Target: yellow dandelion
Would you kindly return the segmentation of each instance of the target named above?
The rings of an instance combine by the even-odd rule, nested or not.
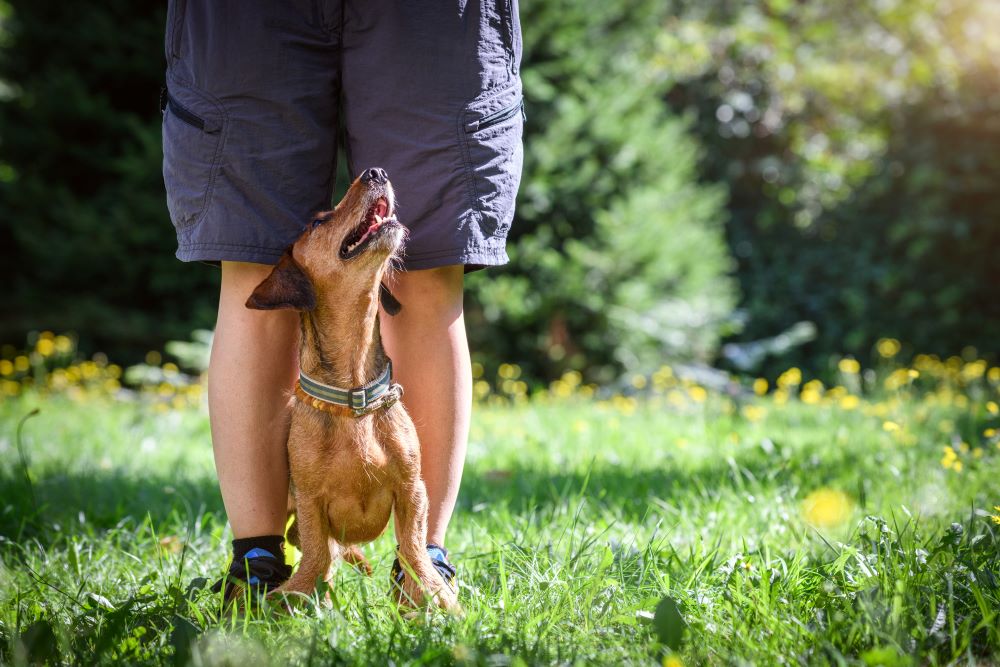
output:
[[[35,349],[41,356],[46,357],[51,356],[55,350],[55,344],[52,338],[41,338],[37,341]]]
[[[753,390],[756,395],[762,396],[768,392],[769,384],[767,380],[763,378],[756,378],[753,383]]]
[[[54,343],[56,351],[61,354],[65,354],[71,351],[73,346],[72,340],[68,336],[60,335],[55,338]]]
[[[831,528],[841,525],[848,520],[852,511],[852,503],[849,497],[841,491],[829,488],[821,488],[810,493],[804,500],[801,507],[803,517],[811,525],[821,528]]]
[[[664,365],[652,374],[653,385],[658,389],[665,389],[670,383],[673,378],[673,372],[671,367]]]
[[[997,429],[993,428],[988,428],[984,430],[983,435],[984,437],[989,438],[995,437],[997,433]]]
[[[484,372],[484,368],[482,364],[478,362],[472,362],[471,367],[472,378],[477,379],[482,377]]]
[[[582,382],[582,376],[580,372],[574,370],[565,372],[560,379],[572,388],[579,386]]]
[[[703,387],[695,385],[688,390],[689,395],[694,401],[698,403],[704,403],[707,399],[708,393]]]
[[[502,363],[498,369],[498,376],[503,379],[512,379],[515,377],[514,370],[514,365],[507,363]]]
[[[30,367],[30,361],[28,357],[23,355],[19,355],[13,360],[14,371],[19,372],[23,372],[27,371]]]
[[[876,345],[877,350],[880,356],[884,358],[891,358],[897,355],[901,349],[901,345],[899,341],[893,338],[883,338],[878,341]]]
[[[484,380],[478,380],[474,383],[473,388],[474,394],[477,399],[482,399],[490,393],[490,386],[488,382]]]
[[[667,399],[668,403],[674,407],[680,408],[686,405],[686,402],[683,394],[677,389],[674,389],[667,393]]]
[[[176,364],[171,362],[167,362],[162,365],[163,372],[167,375],[175,375],[179,372],[179,368]]]
[[[149,351],[145,356],[145,363],[152,366],[159,366],[162,362],[162,356],[159,352],[154,350],[155,351]]]
[[[884,381],[883,383],[886,389],[890,391],[894,391],[910,383],[915,378],[911,374],[911,372],[917,372],[906,369],[897,369],[891,373]]]
[[[993,522],[1000,525],[1000,505],[998,505],[993,507],[993,510],[998,513],[990,517]]]
[[[987,362],[984,360],[978,360],[968,363],[961,369],[961,378],[967,382],[975,380],[983,376],[987,370]]]
[[[11,375],[14,371],[14,364],[10,360],[4,359],[0,361],[0,376],[7,376]]]
[[[746,405],[741,409],[741,413],[748,421],[757,422],[763,419],[766,414],[766,409],[760,406],[752,405]]]
[[[644,375],[640,374],[634,374],[631,378],[631,384],[634,388],[639,389],[644,389],[647,385],[647,379]]]
[[[616,410],[625,415],[630,415],[634,413],[637,405],[636,399],[632,397],[626,397],[619,395],[612,396],[612,405]]]
[[[960,473],[963,469],[964,466],[962,462],[963,461],[957,460],[952,464],[952,471],[953,469],[956,473]]]
[[[1000,411],[1000,407],[997,402],[993,401],[986,402],[986,408],[988,412],[992,415],[997,415]]]
[[[808,405],[814,405],[819,404],[822,400],[822,394],[814,390],[804,390],[801,393],[799,398],[804,403]]]
[[[899,431],[901,427],[898,423],[891,421],[885,421],[882,425],[883,430],[887,432],[894,432]]]
[[[987,373],[988,379],[992,382],[1000,382],[1000,367],[991,367]]]
[[[662,661],[662,667],[684,667],[683,661],[678,657],[673,655],[669,655],[664,657]]]
[[[777,385],[785,390],[790,387],[800,385],[802,378],[801,370],[795,366],[787,370],[780,375],[777,381]]]
[[[852,358],[844,358],[839,361],[838,365],[838,369],[843,373],[851,375],[858,374],[861,368],[860,363],[856,360]]]
[[[853,410],[857,408],[860,402],[859,398],[854,395],[847,395],[840,398],[839,404],[842,409],[847,410]]]

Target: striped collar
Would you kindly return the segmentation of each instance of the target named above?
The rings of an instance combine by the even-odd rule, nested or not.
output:
[[[384,370],[377,378],[364,386],[348,389],[338,388],[319,382],[300,371],[298,387],[304,394],[323,403],[339,406],[353,412],[355,416],[360,416],[392,404],[401,394],[401,388],[392,382],[392,365],[390,360]]]

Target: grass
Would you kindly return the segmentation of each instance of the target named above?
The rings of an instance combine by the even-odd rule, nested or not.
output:
[[[377,571],[371,579],[338,567],[327,602],[320,599],[291,616],[265,610],[240,616],[225,613],[205,587],[226,567],[229,534],[214,475],[206,414],[201,407],[166,408],[155,400],[120,400],[30,389],[3,399],[0,415],[0,662],[32,662],[170,664],[762,664],[997,664],[1000,660],[1000,518],[1000,450],[997,446],[996,381],[958,376],[934,380],[921,387],[898,381],[866,398],[845,401],[843,392],[798,392],[798,378],[787,378],[776,394],[725,396],[684,385],[643,399],[567,397],[545,397],[477,407],[462,492],[447,544],[460,568],[462,619],[431,613],[414,620],[402,619],[386,597],[392,542],[390,535],[365,548]],[[40,413],[24,422],[20,457],[16,432],[20,419],[37,407]]]

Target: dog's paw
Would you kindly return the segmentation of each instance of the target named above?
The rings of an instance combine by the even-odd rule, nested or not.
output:
[[[432,604],[452,614],[460,615],[463,611],[457,599],[457,591],[446,583],[442,581],[432,582],[429,587],[423,586],[420,581],[407,574],[404,578],[402,589],[398,598],[398,604],[402,607],[408,609],[414,609],[428,606],[428,597]]]
[[[464,613],[462,608],[458,601],[457,591],[451,586],[446,584],[434,594],[435,601],[438,607],[447,612],[453,615],[459,616]]]
[[[342,560],[351,565],[361,572],[368,576],[373,575],[373,569],[361,550],[357,546],[353,546],[344,547],[341,553]]]

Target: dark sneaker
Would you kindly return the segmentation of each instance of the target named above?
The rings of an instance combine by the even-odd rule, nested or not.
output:
[[[225,588],[224,599],[227,604],[242,597],[244,591],[249,590],[254,598],[262,596],[284,583],[291,575],[293,569],[269,551],[259,548],[254,548],[247,552],[242,559],[233,561],[226,576],[215,583],[212,587],[212,592],[218,594]]]
[[[442,547],[434,544],[427,544],[427,550],[432,563],[441,575],[446,584],[454,588],[457,569],[448,559],[448,550]],[[397,590],[402,587],[404,576],[398,556],[393,563],[391,571],[391,580],[395,590]]]

